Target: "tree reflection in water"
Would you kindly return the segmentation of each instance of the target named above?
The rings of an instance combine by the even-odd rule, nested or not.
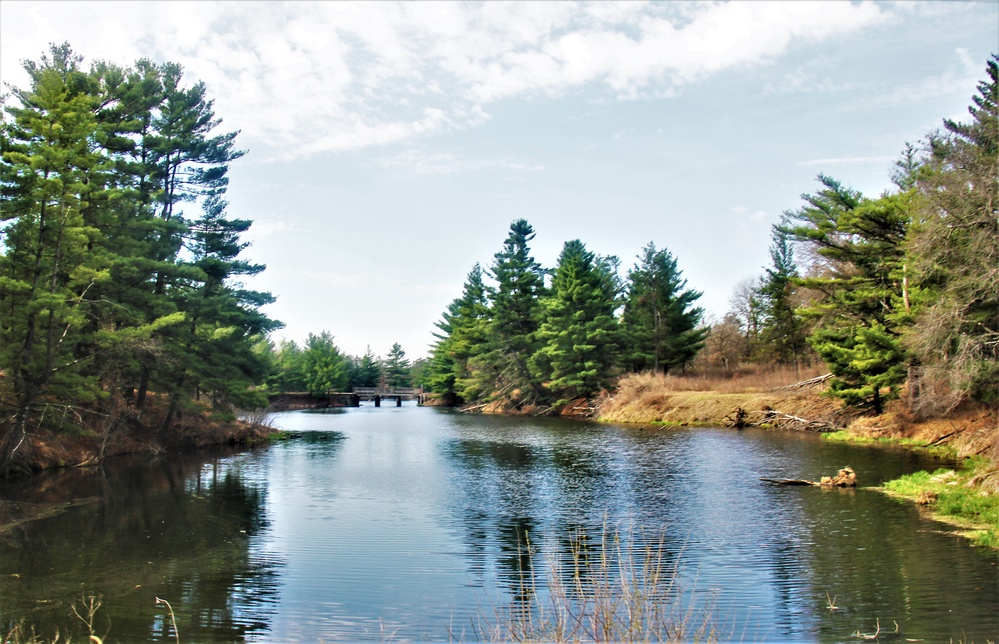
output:
[[[188,641],[233,641],[268,628],[273,613],[280,560],[252,550],[249,545],[267,524],[262,483],[245,481],[230,454],[201,451],[196,456],[182,455],[156,459],[128,458],[114,460],[98,468],[40,475],[1,490],[3,504],[23,515],[20,523],[0,529],[0,624],[7,630],[19,623],[46,638],[56,633],[83,640],[88,634],[84,624],[73,614],[72,606],[83,598],[97,595],[103,602],[94,622],[97,634],[110,633],[112,640],[174,639],[166,606],[156,605],[156,597],[167,599],[173,607],[182,637]]]

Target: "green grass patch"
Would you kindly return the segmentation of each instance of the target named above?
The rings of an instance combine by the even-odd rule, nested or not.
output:
[[[986,466],[985,461],[980,459],[968,459],[960,470],[939,469],[934,472],[917,472],[886,483],[882,488],[887,494],[908,499],[931,508],[936,518],[954,523],[963,527],[978,528],[969,534],[976,544],[999,549],[999,495],[985,493],[976,485],[969,486],[969,482]]]
[[[890,446],[899,446],[928,453],[932,455],[944,458],[957,458],[956,450],[946,446],[931,446],[925,441],[908,438],[871,437],[854,434],[845,430],[823,433],[822,440],[867,445]]]

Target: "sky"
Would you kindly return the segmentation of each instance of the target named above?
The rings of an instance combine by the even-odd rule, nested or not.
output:
[[[239,130],[237,145],[248,152],[230,168],[229,216],[253,220],[246,257],[268,268],[246,284],[278,297],[265,311],[286,325],[273,336],[298,341],[327,329],[346,353],[385,355],[396,341],[412,360],[429,352],[436,323],[476,262],[488,268],[514,220],[525,217],[535,229],[534,256],[552,268],[565,241],[580,238],[593,253],[620,257],[623,275],[649,241],[669,250],[709,316],[724,316],[736,285],[760,274],[769,262],[770,229],[783,212],[798,209],[822,172],[874,198],[891,187],[890,170],[907,142],[917,144],[946,118],[964,120],[989,55],[999,51],[999,2],[525,2],[69,2],[0,0],[0,82],[26,88],[21,60],[38,60],[51,43],[68,42],[88,62],[103,59],[126,65],[140,58],[181,63],[189,83],[204,81],[224,131]]]

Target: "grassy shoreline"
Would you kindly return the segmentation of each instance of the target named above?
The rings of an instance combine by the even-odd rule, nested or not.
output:
[[[887,482],[879,490],[890,496],[909,500],[926,509],[933,519],[961,528],[957,533],[972,540],[974,544],[999,550],[999,495],[983,489],[982,481],[999,475],[991,464],[984,459],[966,459],[958,470],[942,468],[932,472],[919,472]]]

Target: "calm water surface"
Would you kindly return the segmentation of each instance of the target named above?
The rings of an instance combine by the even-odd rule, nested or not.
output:
[[[375,639],[477,639],[496,617],[544,592],[544,573],[567,558],[583,536],[592,545],[605,531],[659,553],[677,578],[684,606],[706,611],[725,641],[857,641],[854,632],[873,633],[877,620],[892,638],[977,642],[999,639],[999,557],[948,534],[946,526],[927,520],[911,504],[894,501],[872,491],[769,486],[758,477],[817,478],[850,464],[866,486],[940,463],[905,451],[820,442],[816,436],[772,432],[699,429],[656,432],[570,421],[469,416],[407,405],[328,412],[288,412],[274,416],[274,424],[299,435],[293,440],[249,451],[204,452],[158,459],[119,459],[96,470],[58,473],[0,487],[0,627],[28,623],[41,633],[85,634],[71,607],[82,597],[101,596],[95,630],[109,641],[173,641],[168,614],[156,597],[171,602],[183,641],[301,641]],[[532,567],[540,572],[533,592],[521,582]]]

